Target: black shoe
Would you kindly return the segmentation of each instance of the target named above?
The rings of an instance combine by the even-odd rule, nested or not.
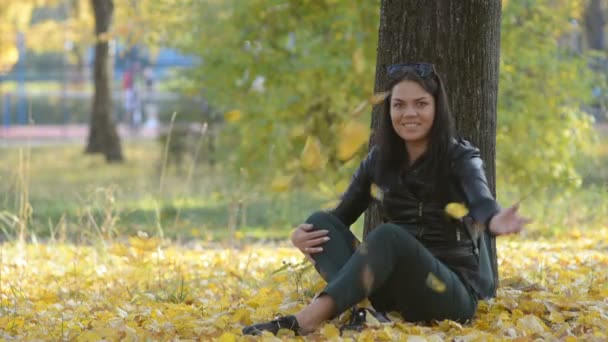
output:
[[[377,320],[381,323],[387,323],[391,321],[382,313],[373,310],[365,308],[359,308],[353,307],[349,323],[343,325],[340,329],[341,335],[345,330],[349,330],[353,331],[360,332],[364,329],[364,325],[368,314],[373,316]]]
[[[241,332],[245,335],[261,335],[264,331],[268,331],[276,335],[280,329],[288,329],[294,331],[295,335],[299,335],[300,328],[297,321],[295,316],[290,315],[288,316],[279,316],[269,322],[256,324],[245,327]]]

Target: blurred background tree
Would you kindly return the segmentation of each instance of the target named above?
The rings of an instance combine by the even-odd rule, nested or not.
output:
[[[203,91],[216,110],[229,113],[220,150],[228,155],[229,164],[258,184],[268,184],[277,179],[293,185],[328,184],[339,193],[345,184],[339,181],[349,174],[365,151],[358,139],[348,138],[357,152],[350,161],[337,158],[338,142],[344,141],[343,133],[367,134],[367,130],[343,129],[344,125],[355,123],[369,124],[369,115],[352,115],[363,111],[369,114],[370,108],[362,105],[370,95],[375,63],[379,1],[259,1],[235,2],[227,1],[194,1],[181,3],[184,20],[164,27],[168,43],[188,53],[200,56],[203,63],[180,81],[181,88],[192,92]],[[605,74],[592,72],[588,50],[579,43],[584,40],[582,27],[597,27],[601,20],[592,26],[584,24],[592,19],[583,15],[586,7],[589,14],[598,6],[598,1],[569,0],[547,1],[510,0],[503,3],[497,144],[497,166],[499,182],[515,189],[554,184],[581,184],[574,164],[577,156],[594,141],[593,118],[583,110],[593,102],[593,88],[605,90]],[[305,154],[316,154],[317,167],[302,168]]]

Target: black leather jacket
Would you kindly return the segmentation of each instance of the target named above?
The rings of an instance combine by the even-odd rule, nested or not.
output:
[[[447,181],[441,182],[427,179],[419,173],[420,165],[417,161],[406,175],[380,175],[376,166],[378,159],[378,149],[374,147],[360,165],[353,176],[350,184],[337,207],[330,211],[348,226],[352,225],[365,210],[373,199],[371,189],[373,183],[381,192],[380,204],[384,221],[400,225],[409,231],[438,258],[457,273],[478,295],[479,263],[473,252],[473,244],[463,222],[449,217],[445,210],[446,205],[452,202],[463,203],[469,210],[468,216],[487,227],[490,218],[500,210],[499,206],[492,195],[487,183],[483,163],[478,149],[465,140],[454,141],[449,153],[451,167]]]

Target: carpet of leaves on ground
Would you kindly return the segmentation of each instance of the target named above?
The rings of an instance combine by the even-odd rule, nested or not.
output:
[[[61,244],[29,244],[5,243],[0,250],[0,340],[68,340],[72,341],[109,340],[192,340],[249,341],[257,338],[240,335],[243,325],[270,319],[277,313],[287,314],[295,312],[309,301],[323,286],[323,282],[295,250],[285,245],[256,245],[228,248],[220,246],[163,244],[157,238],[133,237],[127,241],[85,246]],[[497,298],[480,303],[477,317],[471,324],[463,325],[448,321],[422,326],[404,322],[391,313],[394,322],[386,324],[370,323],[362,333],[346,333],[340,337],[338,329],[349,317],[345,314],[303,338],[307,340],[416,341],[450,341],[503,340],[532,341],[538,339],[568,341],[578,339],[604,341],[608,338],[608,228],[586,236],[576,231],[556,239],[531,241],[516,237],[499,239],[499,247],[502,282]],[[278,336],[261,336],[263,340],[302,338],[283,331]]]

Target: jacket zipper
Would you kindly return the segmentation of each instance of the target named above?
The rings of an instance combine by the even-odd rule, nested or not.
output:
[[[459,241],[461,240],[460,234],[460,230],[461,229],[457,228],[456,233],[456,240]]]
[[[418,207],[418,214],[420,218],[423,216],[422,213],[423,202],[419,202]],[[424,230],[424,225],[420,226],[419,237],[422,237]]]

